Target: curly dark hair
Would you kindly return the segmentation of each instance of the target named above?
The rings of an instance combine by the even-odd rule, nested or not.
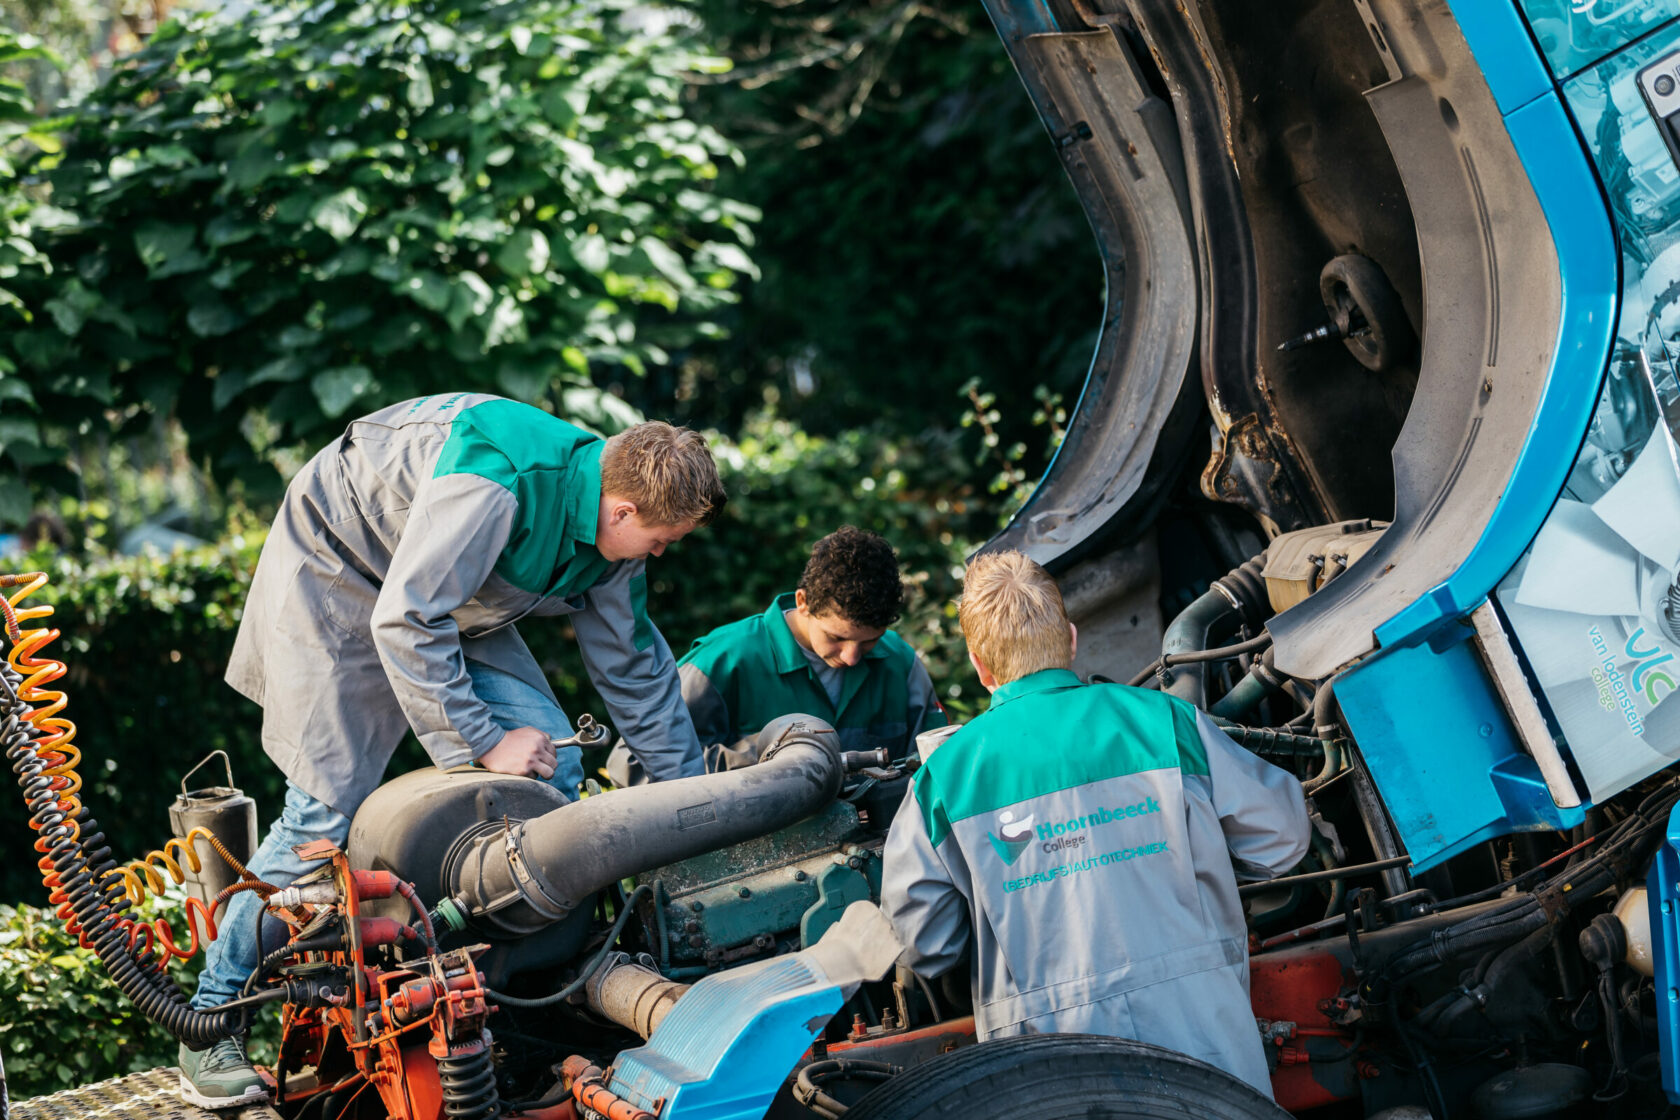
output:
[[[806,593],[806,610],[813,614],[836,614],[858,625],[871,628],[888,627],[899,618],[904,605],[904,590],[894,549],[882,536],[847,525],[816,542],[797,587]]]

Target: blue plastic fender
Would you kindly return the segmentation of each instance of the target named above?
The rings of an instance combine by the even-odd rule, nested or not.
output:
[[[794,954],[705,977],[679,1000],[646,1046],[621,1053],[610,1072],[607,1088],[641,1108],[658,1112],[663,1120],[760,1120],[789,1073],[843,1002],[843,991],[803,954]]]
[[[1680,804],[1670,814],[1665,840],[1653,861],[1647,884],[1653,947],[1659,1043],[1663,1088],[1671,1102],[1680,1103]]]

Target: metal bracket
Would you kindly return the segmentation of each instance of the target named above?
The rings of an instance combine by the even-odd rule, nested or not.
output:
[[[540,878],[532,872],[522,850],[525,821],[508,823],[505,837],[506,855],[521,898],[542,916],[556,922],[569,915],[573,907],[551,897],[543,888]]]

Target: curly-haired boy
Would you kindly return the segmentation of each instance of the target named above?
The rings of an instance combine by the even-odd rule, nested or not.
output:
[[[766,724],[788,713],[808,713],[833,723],[846,750],[887,748],[892,759],[905,757],[918,733],[947,723],[927,671],[909,645],[889,628],[903,610],[904,591],[893,546],[878,535],[847,525],[816,542],[795,592],[779,595],[766,611],[724,626],[697,640],[678,664],[683,694],[707,757],[708,769],[715,771],[749,764],[756,760],[756,735]]]

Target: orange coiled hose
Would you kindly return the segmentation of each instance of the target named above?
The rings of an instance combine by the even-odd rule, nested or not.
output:
[[[40,653],[61,634],[56,628],[23,629],[23,624],[52,615],[51,605],[21,606],[24,600],[49,582],[45,572],[0,574],[0,588],[21,587],[9,597],[0,598],[0,614],[12,646],[7,660],[23,678],[17,697],[32,707],[25,719],[37,729],[33,747],[50,787],[76,838],[80,831],[74,822],[81,809],[82,780],[76,770],[83,756],[73,744],[77,725],[61,716],[69,701],[64,692],[46,687],[67,673],[64,663]],[[245,878],[253,878],[207,830],[197,827],[184,838],[171,838],[161,849],[108,874],[107,879],[117,878],[131,903],[140,903],[149,891],[160,895],[166,887],[164,872],[178,884],[185,881],[182,859],[195,873],[203,868],[192,843],[202,836]],[[126,917],[119,919],[131,950],[142,944],[156,951],[160,962],[169,957],[188,959],[217,936],[213,910],[196,899],[188,899],[185,907],[190,939],[185,949],[179,946],[169,922],[161,917],[149,925]],[[34,842],[50,906],[84,950],[94,948],[74,915],[69,895],[54,868],[46,836]]]
[[[48,582],[45,572],[0,574],[0,588],[22,587],[2,601],[6,633],[12,644],[7,660],[23,679],[17,693],[32,709],[25,718],[36,730],[32,747],[56,800],[56,807],[64,814],[74,840],[80,833],[76,822],[81,806],[78,795],[82,783],[75,771],[81,754],[71,743],[77,729],[72,722],[59,716],[68,702],[64,693],[43,687],[61,678],[67,670],[58,660],[36,656],[44,647],[59,636],[59,631],[43,628],[23,630],[21,624],[50,616],[52,608],[45,604],[22,608],[21,602]],[[43,836],[34,841],[34,849],[41,855],[37,864],[48,892],[49,905],[85,950],[93,948],[71,910],[70,900],[52,864],[48,839]]]

